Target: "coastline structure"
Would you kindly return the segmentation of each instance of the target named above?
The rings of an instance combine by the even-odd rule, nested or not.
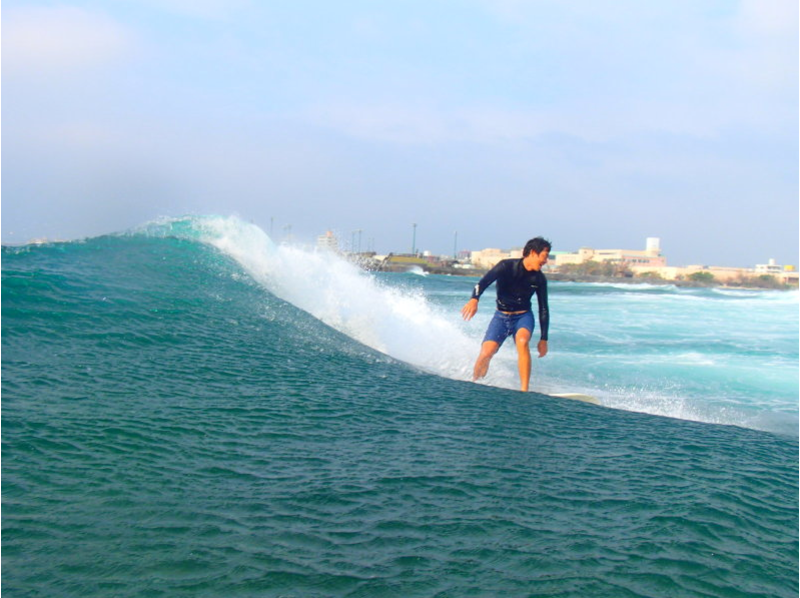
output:
[[[652,236],[646,240],[645,249],[598,249],[583,247],[574,252],[555,251],[551,253],[551,260],[547,267],[548,273],[570,275],[577,278],[585,276],[600,276],[622,278],[636,278],[674,282],[686,281],[702,283],[740,284],[771,277],[780,285],[798,286],[798,271],[794,265],[778,265],[773,258],[765,264],[758,264],[751,268],[714,266],[704,265],[669,266],[660,246],[660,239]],[[521,256],[521,249],[504,250],[492,248],[471,252],[470,259],[474,265],[484,268],[490,268],[502,259]],[[591,266],[601,266],[593,271]]]
[[[647,271],[667,267],[667,262],[660,249],[660,238],[651,237],[647,239],[646,249],[642,250],[622,249],[595,249],[587,247],[582,247],[576,252],[558,252],[554,255],[556,267],[572,264],[580,264],[592,261],[621,264],[625,264],[634,271]]]
[[[317,248],[321,249],[335,252],[339,252],[339,242],[337,238],[332,231],[328,230],[326,233],[317,237]]]
[[[597,249],[583,246],[576,251],[553,251],[544,270],[556,280],[597,281],[605,278],[633,282],[672,283],[686,285],[719,285],[743,287],[798,287],[798,271],[796,266],[779,264],[773,259],[749,268],[700,265],[670,266],[661,248],[661,238],[648,237],[644,249]],[[505,258],[522,258],[522,248],[516,247],[511,249],[489,248],[476,251],[462,251],[456,256],[436,256],[426,252],[377,254],[373,252],[344,252],[349,259],[367,270],[399,272],[421,270],[427,273],[474,276],[481,275]],[[317,239],[317,247],[340,252],[335,236],[330,231]]]
[[[630,268],[645,271],[664,268],[668,265],[660,249],[660,238],[647,238],[646,250],[620,249],[596,249],[584,246],[575,252],[555,251],[551,252],[548,267],[549,271],[556,271],[563,266],[577,265],[594,262],[624,265]],[[470,252],[470,261],[477,267],[489,269],[503,259],[523,257],[521,247],[505,251],[494,247],[478,251]]]

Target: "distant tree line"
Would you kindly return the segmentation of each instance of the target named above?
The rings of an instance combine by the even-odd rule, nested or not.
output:
[[[719,283],[731,287],[741,287],[771,289],[784,289],[790,287],[774,276],[766,274],[749,276],[742,274]],[[718,282],[712,272],[702,271],[698,272],[694,272],[684,279],[694,282],[709,284],[714,284]]]
[[[633,278],[660,281],[665,280],[659,272],[655,271],[643,272],[635,275],[626,262],[594,261],[588,261],[578,264],[567,264],[558,266],[558,274],[577,278],[584,277]],[[721,285],[737,287],[772,289],[782,289],[793,288],[771,275],[758,275],[751,276],[743,275],[723,281],[718,281],[712,272],[706,271],[700,271],[687,275],[678,275],[676,280],[689,282],[701,285]]]
[[[741,275],[727,279],[724,281],[718,281],[712,272],[705,271],[699,271],[686,276],[679,275],[676,280],[683,280],[706,285],[713,285],[718,284],[730,287],[752,288],[773,289],[785,289],[790,288],[790,286],[771,275],[752,275],[754,276]]]
[[[764,274],[766,275],[752,276],[741,276],[735,279],[726,282],[726,286],[748,287],[753,288],[776,289],[786,289],[791,286],[782,282],[774,276]]]

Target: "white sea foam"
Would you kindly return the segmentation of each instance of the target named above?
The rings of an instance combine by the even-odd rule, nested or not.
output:
[[[412,266],[408,271],[408,273],[413,274],[419,276],[428,276],[428,272],[424,271],[420,266]]]
[[[719,291],[676,289],[666,293],[632,292],[628,286],[600,293],[575,292],[570,284],[554,284],[550,294],[555,333],[547,360],[533,359],[533,390],[546,393],[573,392],[595,395],[608,407],[698,421],[774,429],[786,433],[797,427],[797,312],[797,293]],[[471,369],[492,310],[482,309],[470,323],[461,321],[459,309],[469,292],[470,281],[464,280],[437,287],[434,278],[392,277],[391,284],[365,272],[335,254],[273,243],[261,229],[236,218],[201,218],[189,222],[192,236],[212,245],[238,262],[259,285],[360,343],[426,371],[455,380],[471,380]],[[511,389],[519,388],[515,350],[504,348],[495,358],[484,384]],[[159,224],[185,233],[187,221]],[[461,294],[449,285],[465,284]],[[435,297],[428,292],[436,286]]]
[[[383,285],[374,277],[331,252],[312,250],[290,245],[275,245],[259,227],[234,218],[204,219],[202,227],[205,240],[233,258],[260,284],[277,296],[314,316],[326,324],[363,344],[392,357],[433,373],[458,380],[470,380],[472,364],[477,354],[479,341],[467,334],[457,318],[434,305],[418,290],[395,288]],[[509,374],[505,360],[499,360],[487,382],[498,386],[517,387],[518,381]]]

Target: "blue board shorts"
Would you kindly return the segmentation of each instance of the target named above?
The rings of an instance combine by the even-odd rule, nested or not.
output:
[[[533,333],[535,322],[532,311],[528,311],[518,314],[510,314],[499,311],[496,311],[487,329],[483,342],[489,341],[493,341],[501,345],[509,336],[515,336],[520,329],[524,328]]]

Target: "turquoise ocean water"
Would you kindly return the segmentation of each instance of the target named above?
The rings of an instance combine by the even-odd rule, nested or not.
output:
[[[502,347],[484,384],[467,381],[492,307],[492,288],[473,322],[462,322],[459,311],[476,279],[408,274],[367,274],[329,254],[272,243],[260,229],[234,218],[207,217],[160,221],[130,232],[73,242],[3,248],[2,271],[2,589],[8,596],[385,597],[440,596],[793,597],[798,595],[798,293],[551,283],[551,354],[534,363],[533,393],[518,393],[514,348]],[[544,396],[556,392],[585,392],[600,398],[601,407]]]

